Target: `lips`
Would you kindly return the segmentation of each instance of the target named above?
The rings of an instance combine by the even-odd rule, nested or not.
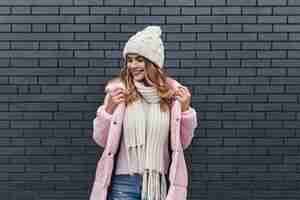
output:
[[[142,70],[136,70],[132,72],[134,74],[132,75],[137,75],[144,71],[145,70],[140,69]]]

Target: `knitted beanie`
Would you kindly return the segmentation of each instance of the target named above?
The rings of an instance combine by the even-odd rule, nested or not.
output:
[[[160,27],[158,26],[149,26],[138,32],[135,35],[131,36],[125,45],[123,52],[123,57],[126,58],[127,53],[135,53],[143,56],[162,68],[164,64],[164,47],[163,43],[161,39],[161,34],[162,32]]]

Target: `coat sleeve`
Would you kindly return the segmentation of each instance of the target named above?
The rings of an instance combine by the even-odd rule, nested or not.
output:
[[[96,112],[96,116],[93,121],[93,139],[99,146],[104,147],[105,147],[107,140],[109,132],[110,124],[112,118],[112,114],[107,113],[105,110],[105,106],[107,105],[108,95],[106,95],[103,104],[99,106]]]
[[[195,109],[191,107],[189,107],[189,108],[187,111],[181,112],[181,116],[180,133],[180,138],[183,149],[186,149],[190,144],[194,135],[194,131],[197,126],[197,115]]]

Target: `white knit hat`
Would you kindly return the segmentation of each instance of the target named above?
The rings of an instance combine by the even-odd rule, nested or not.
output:
[[[163,43],[161,39],[161,34],[162,32],[160,27],[158,26],[149,26],[147,27],[141,31],[137,32],[135,35],[131,36],[125,45],[123,52],[123,57],[125,58],[128,53],[135,53],[143,56],[162,68],[164,64],[164,47]]]

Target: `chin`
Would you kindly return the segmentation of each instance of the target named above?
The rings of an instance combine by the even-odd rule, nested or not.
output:
[[[145,80],[144,77],[134,77],[134,80],[137,81],[141,82]]]

